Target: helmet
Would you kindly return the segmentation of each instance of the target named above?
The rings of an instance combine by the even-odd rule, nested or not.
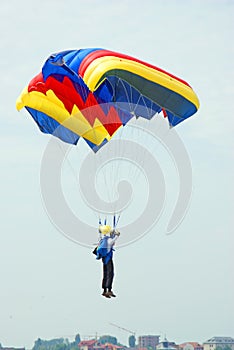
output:
[[[108,234],[110,233],[112,229],[110,225],[100,225],[99,228],[99,232],[103,234],[104,235]]]

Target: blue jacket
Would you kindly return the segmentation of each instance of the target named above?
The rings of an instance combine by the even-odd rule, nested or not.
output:
[[[112,259],[114,249],[113,248],[114,245],[116,240],[119,237],[116,235],[111,236],[113,237],[106,236],[102,237],[99,242],[99,244],[97,250],[97,255],[96,259],[100,259],[102,258],[103,263],[106,264]]]

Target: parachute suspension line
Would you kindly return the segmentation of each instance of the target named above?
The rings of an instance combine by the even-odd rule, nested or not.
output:
[[[55,138],[53,139],[55,140],[59,150],[60,150],[61,153],[69,167],[72,175],[73,176],[75,181],[75,185],[77,186],[78,191],[80,191],[79,182],[78,184],[77,178],[77,174],[74,167],[70,161],[67,154],[66,153],[62,147],[60,143],[61,141],[59,139]],[[93,209],[92,208],[93,214],[97,216],[97,212]],[[77,146],[76,149],[77,151]]]
[[[154,108],[153,109],[154,104],[153,101],[150,101],[150,105],[147,105],[144,95],[141,94],[141,100],[143,103],[145,107],[145,111],[147,111],[148,118],[146,119],[149,119],[144,121],[149,123],[151,119],[154,119],[160,117],[159,114],[161,112],[156,112]],[[151,141],[152,137],[155,138],[153,134],[149,131],[144,131],[141,126],[136,124],[135,126],[137,130],[138,134],[138,139],[140,138],[145,142],[142,142],[146,145],[149,144],[149,145],[153,143]],[[146,157],[147,147],[144,147],[143,156],[140,158],[139,156],[138,159],[137,164],[139,164],[143,170],[146,161]],[[136,180],[135,182],[136,184],[138,180],[139,182],[139,176],[138,176],[141,170],[139,166],[135,168],[135,173],[134,177]],[[158,131],[162,128],[163,124],[162,122],[158,127],[157,125],[157,131]],[[155,147],[153,147],[153,154],[155,151]],[[168,131],[167,129],[166,133],[166,135]]]
[[[114,200],[118,197],[117,188],[117,182],[119,179],[119,175],[120,171],[121,163],[118,158],[121,158],[121,143],[119,142],[110,142],[109,148],[107,149],[106,150],[108,155],[108,159],[110,159],[110,161],[108,165],[108,173],[106,170],[104,179],[109,201],[116,201]],[[117,111],[121,110],[121,106],[119,106],[115,99],[117,91],[119,86],[119,82],[120,80],[116,78],[116,81],[114,85],[110,79],[106,78],[111,86],[112,87],[113,95],[113,104]],[[113,136],[113,139],[117,140],[122,138],[123,130],[123,126],[117,130],[116,135]],[[113,209],[115,214],[116,212],[116,205]],[[107,182],[108,179],[108,184]]]
[[[122,175],[127,176],[130,182],[139,182],[141,177],[139,176],[143,169],[146,158],[141,153],[137,153],[135,159],[132,159],[134,166],[130,164],[126,170],[125,164],[118,160],[124,159],[125,145],[123,142],[117,142],[110,145],[110,150],[105,149],[109,155],[108,159],[112,160],[107,166],[102,167],[101,171],[102,175],[102,185],[104,185],[105,193],[110,203],[118,197],[117,187],[116,185]],[[138,119],[141,115],[138,112],[138,107],[144,108],[145,117],[142,122],[148,122],[159,113],[154,110],[154,105],[152,101],[149,102],[142,93],[139,93],[136,103],[132,103],[134,95],[134,88],[130,86],[127,86],[123,80],[116,77],[115,84],[107,78],[113,90],[113,105],[121,110],[121,102],[116,101],[118,90],[121,90],[125,97],[126,110]],[[147,144],[151,145],[150,137],[153,137],[153,132],[150,136],[150,131],[144,130],[144,127],[133,125],[130,124],[125,131],[123,126],[114,137],[116,136],[121,141],[125,132],[126,132],[127,138],[138,140],[140,139],[144,140],[143,154],[146,154],[147,150]],[[117,201],[114,209],[113,222],[113,226],[116,227],[120,217],[121,211],[117,212]],[[104,160],[103,157],[102,148],[98,152],[98,158]],[[107,220],[106,216],[104,222],[106,225]],[[96,129],[94,129],[94,136],[96,133]],[[108,213],[108,219],[109,217],[110,213]],[[129,136],[127,135],[130,130]],[[97,160],[96,156],[94,160]],[[159,127],[161,127],[160,123]]]
[[[143,164],[145,156],[142,157],[142,152],[140,153],[136,152],[134,158],[134,164],[131,168],[129,167],[128,173],[129,178],[131,175],[134,184],[136,187],[137,182],[139,181],[140,175],[142,171],[142,168],[144,168]],[[136,138],[136,143],[138,139],[139,140],[144,140],[143,143],[141,141],[140,145],[144,155],[146,152],[146,146],[147,140],[145,137],[145,131],[140,128],[139,129],[135,123],[134,127],[130,126],[130,128],[132,128],[133,137]]]
[[[120,131],[119,129],[118,135],[117,135],[120,142],[117,143],[117,145],[114,150],[115,154],[115,158],[118,160],[115,163],[115,165],[113,161],[112,174],[112,178],[114,179],[115,183],[113,187],[113,197],[117,198],[118,196],[117,188],[116,184],[120,179],[121,173],[123,169],[123,163],[118,159],[123,159],[124,157],[125,149],[123,141],[122,143],[124,133],[127,131],[125,130],[123,125]],[[127,90],[123,80],[119,78],[116,77],[116,81],[115,86],[111,85],[114,92],[114,96],[118,95],[117,94],[117,90],[120,89],[124,92],[125,96],[125,99],[127,106],[126,110],[130,110],[132,109],[131,102],[132,98],[129,94]],[[122,109],[124,109],[124,106],[118,104],[118,100],[116,103],[117,108]],[[117,211],[117,207],[115,207],[115,214]]]
[[[55,138],[57,144],[60,151],[62,155],[66,161],[70,169],[72,174],[73,174],[75,180],[76,178],[76,174],[75,170],[70,161],[68,157],[69,156],[65,154],[67,153],[62,149],[60,142],[61,142],[59,139]],[[77,184],[77,185],[79,189],[78,183],[77,181],[74,182]]]
[[[113,228],[114,230],[117,226],[120,218],[120,213],[116,218],[116,214],[114,214],[113,219]]]
[[[98,151],[98,155],[99,159],[97,166],[101,164],[102,165],[100,171],[102,175],[102,179],[104,183],[104,185],[105,193],[110,204],[112,202],[114,197],[113,195],[113,191],[114,185],[113,181],[115,181],[113,166],[114,162],[104,165],[105,158],[103,154],[108,154],[108,158],[109,160],[111,155],[115,160],[115,153],[114,155],[111,151],[113,145],[109,144],[110,145],[105,145]],[[110,104],[109,106],[108,104],[107,109],[109,112]],[[105,153],[103,149],[103,148],[105,148]],[[107,148],[104,147],[107,146]],[[107,220],[107,219],[108,218],[104,219]]]
[[[145,177],[145,175],[144,170],[147,157],[146,156],[148,152],[152,153],[152,149],[150,149],[150,145],[152,145],[152,137],[154,140],[153,132],[152,135],[148,129],[144,130],[144,126],[143,128],[140,124],[135,124],[133,128],[137,131],[136,132],[137,139],[140,139],[144,142],[141,142],[142,150],[142,151],[139,155],[139,157],[137,153],[135,160],[137,165],[134,170],[132,176],[134,180],[136,187],[140,180],[140,174],[144,174]],[[156,118],[158,113],[154,113],[156,114],[151,118]],[[151,117],[149,120],[145,120],[146,123],[150,123],[150,122]],[[155,150],[153,146],[154,153],[153,151],[153,154],[155,154]],[[149,117],[150,115],[150,111],[148,115]]]
[[[132,104],[134,94],[133,93],[133,89],[129,84],[129,90],[127,90],[127,86],[123,80],[116,77],[115,85],[111,82],[113,81],[109,81],[115,96],[117,95],[117,90],[120,89],[125,96],[126,111],[127,111],[137,118],[136,111],[141,101],[142,101],[147,113],[149,119],[151,119],[153,114],[153,102],[148,107],[143,95],[139,94],[136,104]],[[120,178],[122,169],[125,175],[130,182],[133,181],[135,184],[136,176],[140,171],[140,167],[135,166],[131,165],[126,169],[124,164],[118,161],[116,162],[112,162],[111,167],[110,175],[113,183],[112,190],[113,198],[118,196],[116,183]],[[124,128],[118,131],[118,137],[120,141],[123,139],[123,135],[130,133],[129,136],[131,140],[134,133],[138,140],[142,137],[141,132],[141,128],[135,128],[130,124],[128,128],[124,130]],[[124,159],[125,150],[125,146],[123,142],[119,142],[115,148],[112,144],[113,154],[114,158]],[[144,161],[140,157],[140,155],[136,154],[136,159],[133,159],[133,163],[140,165]],[[115,105],[120,108],[124,106],[118,104],[118,100]],[[115,206],[115,213],[117,212],[117,208]],[[127,169],[128,174],[125,173]]]
[[[168,127],[164,133],[162,133],[162,128],[164,124],[163,121],[162,121],[159,126],[158,125],[157,131],[161,130],[161,135],[162,135],[160,139],[154,136],[153,133],[150,135],[148,135],[148,139],[151,137],[155,139],[156,144],[154,143],[153,142],[153,146],[150,151],[155,156],[157,156],[157,152],[159,151],[160,147],[164,147],[164,144],[169,136],[171,129],[171,128],[169,125]],[[146,157],[144,156],[142,160],[142,166],[144,169],[145,160],[146,162]],[[159,114],[160,113],[157,113],[157,117],[160,117]],[[146,154],[146,150],[144,153]],[[156,116],[152,117],[155,118],[155,117]],[[136,181],[137,182],[138,178]]]
[[[112,143],[112,147],[113,151],[111,154],[115,160],[111,162],[111,168],[109,174],[111,184],[112,182],[111,191],[112,198],[114,201],[116,197],[117,199],[117,182],[119,178],[119,175],[120,163],[118,159],[119,155],[120,144],[117,142],[116,143]],[[114,106],[119,112],[120,107],[118,106],[118,102],[116,102],[116,98],[119,82],[119,78],[115,77],[117,81],[116,81],[114,85],[112,84],[111,80],[107,79],[112,88],[113,92],[113,100]],[[116,135],[116,139],[121,139],[123,131],[123,126],[117,131]],[[112,209],[114,209],[114,212],[116,212],[116,207]]]
[[[113,220],[112,225],[114,230],[116,228],[120,218],[120,214],[118,215],[114,214],[113,216]],[[106,225],[107,223],[107,218],[106,216],[104,220],[102,224],[102,220],[100,216],[99,217],[98,223],[100,227],[100,225]]]
[[[96,170],[96,177],[98,173],[97,171],[99,170],[99,177],[97,177],[93,180],[96,181],[101,181],[101,184],[100,182],[96,182],[96,186],[97,184],[99,189],[100,187],[102,191],[97,193],[99,200],[99,205],[97,208],[98,213],[99,217],[99,224],[104,225],[106,221],[106,217],[103,219],[101,219],[101,215],[103,217],[101,214],[100,210],[101,202],[102,202],[101,193],[105,192],[108,195],[107,187],[106,182],[105,169],[100,167],[102,164],[102,149],[101,149],[96,153],[94,154],[94,158]],[[103,185],[102,181],[104,181],[104,186]]]
[[[128,95],[125,84],[122,83],[124,89],[128,100],[129,108],[131,114],[137,119],[138,119],[138,117],[135,112],[139,104],[140,100],[143,100],[143,95],[141,94],[140,93],[138,99],[134,105],[133,105],[132,101],[133,95],[133,88],[129,84],[130,92],[129,96],[131,100],[129,100]],[[136,166],[141,164],[141,162],[140,155],[139,157],[137,153],[133,160],[134,165],[130,165],[128,168],[127,174],[127,178],[135,184],[136,176],[139,170],[139,168],[140,167]],[[128,129],[130,136],[134,141],[134,136],[137,136],[137,140],[139,140],[142,135],[141,136],[138,127],[137,129],[133,126],[132,126],[130,122]],[[146,103],[145,106],[147,108]]]
[[[99,170],[105,187],[107,196],[108,196],[108,200],[110,201],[109,191],[107,189],[107,185],[106,172],[104,168],[104,167],[100,169],[100,165],[104,164],[103,163],[102,148],[100,150],[95,153],[96,152],[90,150],[90,152],[93,152],[96,171]],[[92,103],[87,104],[87,100],[91,92],[84,87],[82,85],[81,87],[83,94],[86,98],[86,113],[91,116],[94,113],[96,113],[96,109],[98,105],[92,105]],[[95,210],[96,209],[92,208],[93,213],[98,217],[99,223],[102,222],[99,209],[101,207],[99,206],[100,207]],[[94,138],[97,144],[98,137],[96,128],[93,128]],[[102,199],[99,191],[98,195],[100,206]],[[106,224],[107,220],[106,216],[105,219],[103,219],[105,223],[103,224]],[[96,178],[92,180],[95,182]],[[102,188],[102,183],[101,186]]]
[[[102,167],[103,162],[102,149],[101,147],[95,154],[93,150],[94,158],[96,174],[97,176],[97,170],[101,171],[100,172],[101,177],[101,181],[103,180],[106,191],[105,192],[107,195],[109,201],[110,201],[110,197],[109,192],[107,189],[107,177],[105,169],[104,170],[105,166],[100,168],[100,164]],[[98,105],[93,105],[90,102],[86,109],[86,114],[87,112],[90,116],[91,115],[96,112],[95,108],[96,109]],[[100,203],[99,208],[96,208],[96,211],[93,207],[93,211],[99,218],[100,220],[100,211],[98,211],[101,205],[102,197],[101,199],[100,192],[98,193],[99,203]],[[95,139],[97,145],[97,143],[98,137],[96,128],[93,128],[94,139]],[[84,90],[86,89],[82,87],[83,91],[84,89],[83,94],[86,95],[86,102],[88,97],[90,93],[90,91]],[[95,182],[96,178],[92,180]],[[101,189],[103,185],[101,182]],[[102,106],[99,107],[102,108]],[[105,220],[106,222],[106,217]]]
[[[138,100],[136,105],[133,105],[132,100],[133,102],[133,90],[131,86],[132,85],[129,85],[130,91],[130,95],[129,92],[127,90],[126,85],[123,80],[120,80],[121,86],[122,84],[123,89],[125,92],[125,98],[128,104],[128,108],[131,114],[136,117],[135,113],[135,109],[138,103],[139,99]],[[128,181],[134,180],[132,179],[131,178],[131,171],[132,166],[130,165],[128,168],[128,173],[127,177]],[[124,154],[125,149],[123,147],[122,152],[122,157]],[[131,129],[131,125],[129,129],[128,127],[128,131],[129,133]]]
[[[88,105],[87,102],[87,100],[91,92],[84,87],[82,85],[81,87],[83,94],[83,96],[85,96],[86,107],[87,106],[85,110],[88,115],[89,115],[96,112],[95,109],[96,107],[97,109],[96,105],[92,105],[92,104],[90,101]],[[94,214],[95,215],[99,218],[99,222],[101,222],[100,213],[92,207],[92,210]],[[93,150],[90,149],[90,152],[93,152],[95,164],[96,164],[96,169],[98,169],[98,163],[96,155]],[[94,135],[96,142],[97,140],[97,135],[96,130],[97,129],[93,128]],[[92,180],[95,181],[95,179]],[[100,200],[101,202],[101,199]]]
[[[135,105],[133,107],[132,113],[134,114],[136,119],[137,119],[141,116],[138,116],[135,112],[139,105],[143,106],[145,107],[145,111],[147,111],[148,120],[146,122],[150,120],[152,118],[153,114],[152,111],[153,113],[152,105],[153,107],[153,103],[151,100],[151,105],[149,108],[147,105],[143,94],[138,91],[139,92],[139,96],[137,101]],[[136,166],[135,165],[135,170],[132,175],[133,179],[137,180],[139,179],[140,167],[139,167],[140,165],[143,169],[143,164],[145,157],[141,158],[137,155],[135,161],[139,166]],[[137,140],[141,139],[142,137],[144,141],[144,130],[142,134],[142,128],[140,127],[136,128],[134,128],[135,132],[136,132]],[[140,104],[140,101],[144,102],[142,103],[144,104]],[[131,89],[131,93],[133,91],[132,87]]]

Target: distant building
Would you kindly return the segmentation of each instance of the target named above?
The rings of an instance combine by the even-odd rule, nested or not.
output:
[[[93,350],[123,350],[126,348],[123,346],[115,345],[111,343],[106,343],[104,344],[98,344],[93,347]]]
[[[94,346],[97,345],[97,340],[93,339],[91,340],[87,340],[81,341],[78,345],[79,349],[82,350],[93,350]]]
[[[156,346],[156,350],[177,350],[178,348],[178,347],[174,342],[170,342],[165,338],[163,341],[159,342],[160,343]]]
[[[218,348],[220,349],[220,348],[224,349],[224,348],[228,349],[229,348],[232,350],[234,350],[234,338],[230,337],[218,337],[216,336],[212,338],[203,343],[203,346],[204,350],[214,350]]]
[[[200,344],[196,342],[185,342],[187,343],[183,343],[179,345],[179,349],[182,350],[203,350],[203,346]]]
[[[124,346],[120,346],[109,343],[102,344],[97,341],[99,340],[94,340],[94,339],[92,340],[87,340],[81,341],[78,345],[79,349],[82,350],[124,350],[125,348]]]
[[[159,344],[159,340],[160,336],[156,335],[145,335],[143,336],[139,336],[138,341],[138,347],[141,348],[149,348],[149,347],[155,350],[157,345]]]

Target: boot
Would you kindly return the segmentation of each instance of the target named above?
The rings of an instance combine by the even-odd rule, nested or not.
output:
[[[116,297],[116,296],[110,289],[107,293],[109,296],[110,297]]]
[[[108,293],[106,289],[104,289],[103,293],[101,294],[107,298],[110,298],[111,297]]]

